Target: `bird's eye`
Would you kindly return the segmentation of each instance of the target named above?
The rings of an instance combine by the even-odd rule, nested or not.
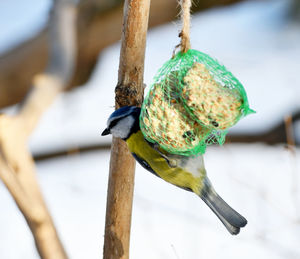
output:
[[[113,128],[120,120],[121,119],[116,119],[110,122],[112,123],[109,124],[109,128]]]

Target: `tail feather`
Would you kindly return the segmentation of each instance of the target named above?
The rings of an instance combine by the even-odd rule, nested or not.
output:
[[[221,221],[230,233],[234,235],[238,234],[240,232],[240,228],[244,227],[247,223],[247,220],[241,215],[229,206],[215,191],[210,183],[208,179],[202,191],[200,196],[202,199],[216,215]]]

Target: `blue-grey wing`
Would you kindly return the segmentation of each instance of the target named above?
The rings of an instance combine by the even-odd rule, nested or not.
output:
[[[150,172],[159,177],[159,176],[151,167],[146,161],[139,157],[134,153],[132,153],[133,156],[138,163],[145,169]]]

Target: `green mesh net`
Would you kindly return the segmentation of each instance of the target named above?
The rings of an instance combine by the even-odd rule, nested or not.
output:
[[[173,154],[190,155],[202,154],[206,151],[206,146],[213,143],[223,144],[228,128],[232,126],[242,117],[254,111],[249,108],[246,92],[240,82],[223,66],[219,64],[216,60],[201,52],[194,50],[188,50],[185,54],[179,52],[176,56],[164,64],[155,77],[152,85],[143,103],[140,118],[140,126],[144,136],[148,141],[158,143],[160,147]]]

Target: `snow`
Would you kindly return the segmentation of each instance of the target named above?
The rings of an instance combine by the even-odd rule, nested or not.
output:
[[[235,144],[222,147],[209,147],[205,159],[207,171],[218,193],[234,208],[247,218],[249,223],[238,236],[231,236],[217,218],[197,196],[169,184],[156,177],[137,166],[133,209],[130,252],[133,259],[174,258],[186,259],[195,258],[205,258],[209,259],[220,258],[226,259],[239,258],[299,258],[300,254],[300,209],[300,178],[294,173],[299,173],[299,166],[293,164],[300,159],[300,149],[297,150],[297,157],[293,157],[283,146],[271,147],[260,144],[244,145]],[[100,258],[102,251],[105,216],[106,190],[107,186],[109,151],[103,151],[76,155],[38,163],[37,168],[40,183],[48,205],[56,223],[62,240],[72,259],[93,258]],[[37,258],[31,235],[22,217],[4,187],[0,185],[1,212],[0,217],[1,230],[0,235],[0,258],[10,259],[23,258]],[[12,249],[11,244],[18,244],[18,249]],[[293,191],[293,185],[298,188]]]
[[[268,146],[261,144],[230,144],[223,147],[209,147],[205,156],[206,168],[217,191],[229,204],[247,218],[249,223],[238,236],[231,236],[213,214],[198,197],[168,184],[137,166],[131,236],[131,259],[173,258],[187,259],[194,258],[221,259],[244,258],[260,258],[289,259],[300,258],[300,195],[299,162],[300,148],[294,157],[282,146]],[[258,113],[242,119],[231,131],[236,132],[260,132],[281,121],[284,115],[299,109],[300,26],[286,16],[289,1],[283,0],[247,1],[228,7],[213,9],[193,16],[191,34],[193,47],[216,57],[236,75],[246,88],[251,106]],[[90,152],[38,163],[37,170],[42,189],[66,249],[72,259],[101,258],[104,228],[109,151]],[[111,137],[101,137],[107,118],[114,108],[114,86],[116,86],[120,44],[116,43],[101,53],[97,67],[90,81],[85,86],[61,95],[43,117],[30,142],[30,148],[35,154],[70,147],[111,142]],[[4,186],[0,181],[0,259],[38,258],[31,235],[24,220]],[[145,82],[149,87],[152,78],[160,66],[171,57],[174,46],[178,44],[178,24],[171,23],[148,31],[145,71]],[[0,50],[32,34],[35,29],[25,30],[19,27],[20,33],[12,39],[12,28],[1,25],[11,11],[2,7],[12,8],[7,2],[0,2],[0,38],[7,38],[0,45]],[[39,15],[23,11],[20,17],[42,29],[48,2],[40,0]],[[298,122],[295,135],[299,137],[300,127]],[[19,7],[26,8],[20,3]]]

